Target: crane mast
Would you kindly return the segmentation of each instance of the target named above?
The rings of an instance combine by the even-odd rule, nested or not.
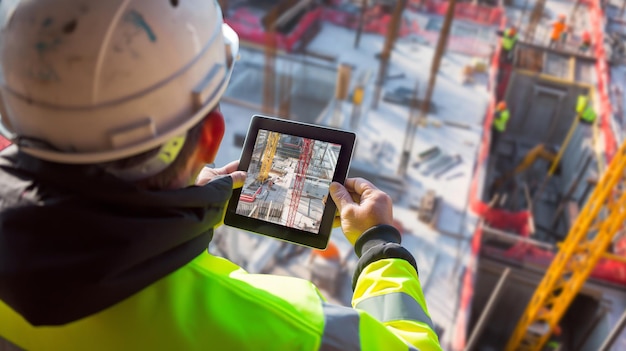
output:
[[[265,149],[262,156],[261,163],[260,171],[256,179],[261,182],[265,182],[269,176],[269,174],[276,151],[280,137],[280,133],[274,132],[269,132],[267,137],[267,141]]]
[[[572,226],[569,232],[522,315],[506,347],[507,351],[523,350],[538,351],[542,348],[593,270],[599,260],[605,253],[614,236],[622,228],[626,219],[626,181],[624,172],[626,167],[626,141],[618,151],[587,202]]]

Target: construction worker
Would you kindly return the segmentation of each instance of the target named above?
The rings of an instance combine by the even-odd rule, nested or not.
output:
[[[502,34],[501,44],[500,59],[501,63],[512,63],[514,58],[514,52],[516,44],[518,40],[518,36],[516,27],[512,26],[504,31]]]
[[[592,42],[590,31],[584,30],[581,36],[581,43],[579,47],[579,51],[585,53],[583,52],[587,52],[590,49]]]
[[[576,111],[582,123],[590,125],[594,123],[596,119],[596,113],[590,100],[587,95],[579,95],[577,99]]]
[[[215,226],[219,225],[233,188],[243,186],[246,176],[236,162],[215,170],[204,166],[213,162],[224,134],[225,122],[218,105],[228,83],[238,51],[238,37],[223,21],[217,1],[75,0],[7,0],[0,2],[0,98],[3,125],[11,131],[13,144],[0,155],[0,349],[42,350],[407,350],[441,350],[422,292],[413,255],[400,245],[400,234],[393,226],[391,198],[366,180],[356,177],[330,185],[330,195],[338,207],[338,223],[360,258],[354,274],[353,308],[329,304],[310,281],[289,277],[249,274],[228,260],[206,253]]]
[[[566,30],[567,29],[566,22],[566,18],[565,14],[559,14],[557,20],[553,23],[551,32],[550,39],[549,47],[560,47],[565,38]]]
[[[550,351],[561,351],[569,349],[563,346],[562,335],[562,331],[561,327],[557,324],[558,325],[555,325],[551,335],[545,345],[545,350]]]
[[[506,131],[506,126],[508,121],[510,117],[510,113],[508,109],[505,101],[501,101],[497,103],[494,115],[491,131],[491,152],[495,151],[498,143],[502,134]]]

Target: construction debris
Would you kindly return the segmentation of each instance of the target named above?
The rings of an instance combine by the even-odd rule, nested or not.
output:
[[[462,158],[460,155],[457,155],[453,156],[452,161],[444,166],[438,171],[435,174],[435,179],[439,179],[442,176],[449,171],[462,163]]]
[[[438,211],[439,199],[436,195],[435,190],[429,189],[426,193],[421,199],[420,204],[418,211],[418,219],[424,223],[431,225],[434,225],[436,222]]]
[[[447,177],[446,178],[447,182],[448,181],[459,178],[463,177],[466,174],[463,172],[460,172],[453,174]]]
[[[421,163],[422,164],[429,161],[430,160],[435,158],[440,155],[442,151],[441,150],[438,146],[434,146],[418,154],[418,161],[414,162],[412,166],[415,168],[419,167]]]

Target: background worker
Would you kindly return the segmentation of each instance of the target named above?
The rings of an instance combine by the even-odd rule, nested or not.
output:
[[[557,48],[561,46],[561,45],[565,39],[566,31],[567,27],[566,22],[566,14],[559,14],[557,20],[553,23],[550,38],[549,47],[553,48]]]
[[[512,26],[505,30],[501,35],[501,40],[500,63],[512,63],[514,58],[514,52],[518,39],[518,35],[516,27]]]
[[[494,117],[492,124],[491,133],[491,152],[493,153],[496,149],[502,135],[506,130],[507,123],[510,117],[510,113],[508,109],[505,101],[500,101],[496,106]]]
[[[592,103],[587,95],[579,95],[577,99],[576,112],[580,119],[580,122],[584,124],[591,125],[595,122],[597,116],[594,108]]]
[[[394,228],[391,198],[364,179],[347,179],[344,185],[332,182],[329,192],[339,211],[337,222],[360,258],[353,279],[353,309],[327,303],[310,281],[289,277],[248,274],[230,261],[206,253],[215,227],[221,224],[225,207],[234,187],[241,187],[247,174],[237,170],[237,161],[217,170],[204,166],[214,160],[227,126],[217,105],[227,86],[238,51],[238,37],[226,24],[216,1],[78,0],[16,0],[0,2],[0,97],[3,124],[13,132],[13,145],[0,154],[0,347],[6,350],[5,340],[26,350],[408,350],[441,350],[426,305],[413,256],[400,245],[400,233]]]
[[[585,53],[583,52],[587,52],[590,49],[592,42],[590,31],[586,30],[582,32],[581,38],[581,42],[579,46],[579,51]]]

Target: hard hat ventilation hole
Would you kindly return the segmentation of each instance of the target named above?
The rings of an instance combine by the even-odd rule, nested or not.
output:
[[[72,20],[64,25],[63,28],[63,32],[66,34],[70,34],[74,32],[77,26],[77,20]]]
[[[173,7],[177,7],[179,3],[179,0],[170,0],[170,2]]]

